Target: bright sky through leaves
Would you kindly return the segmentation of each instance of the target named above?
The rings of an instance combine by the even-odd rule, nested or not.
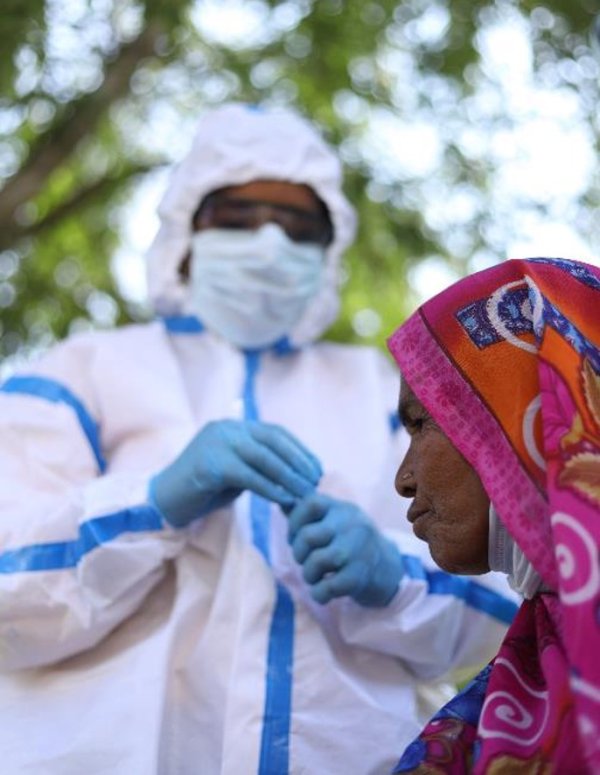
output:
[[[385,335],[422,300],[466,273],[514,256],[547,254],[591,260],[600,255],[600,180],[598,174],[600,122],[600,51],[592,45],[597,0],[546,0],[543,7],[533,0],[241,0],[125,0],[25,0],[5,12],[0,30],[3,54],[0,58],[0,172],[6,179],[0,206],[0,359],[25,348],[44,346],[70,332],[146,318],[143,253],[158,226],[155,212],[169,167],[185,153],[201,110],[229,99],[291,105],[315,120],[338,149],[347,167],[346,191],[359,210],[361,226],[355,246],[349,251],[341,317],[327,334],[338,341],[368,341],[382,346]]]

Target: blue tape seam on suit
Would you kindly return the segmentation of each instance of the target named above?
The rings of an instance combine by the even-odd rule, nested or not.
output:
[[[25,572],[61,570],[75,567],[84,556],[99,546],[110,542],[124,533],[134,533],[163,530],[162,519],[158,511],[150,505],[142,504],[115,513],[93,518],[81,524],[78,537],[71,541],[45,543],[7,550],[0,555],[0,573],[9,574]]]
[[[403,555],[406,575],[414,579],[421,579],[427,582],[429,594],[449,595],[462,600],[470,607],[488,615],[506,624],[511,624],[519,607],[513,601],[490,589],[470,579],[449,574],[442,571],[432,571],[426,570],[419,559],[413,556]]]
[[[198,318],[190,315],[191,316],[172,316],[163,318],[164,325],[167,331],[172,334],[192,334],[204,332],[204,326]]]
[[[169,316],[161,318],[167,331],[171,334],[197,334],[205,331],[205,327],[202,321],[194,315],[182,315],[178,316]],[[295,353],[299,348],[291,343],[288,337],[284,336],[268,347],[262,348],[259,350],[249,350],[245,351],[245,355],[252,357],[259,352],[264,352],[269,351],[278,356],[284,356]]]
[[[289,591],[277,581],[276,586],[276,598],[269,636],[267,659],[264,716],[260,752],[259,775],[283,775],[289,771],[289,744],[291,709],[293,655],[295,618],[294,605]],[[253,539],[255,545],[269,564],[270,503],[251,492],[250,508]],[[259,420],[255,394],[255,379],[260,363],[260,352],[248,350],[245,354],[246,376],[243,396],[245,420]]]
[[[65,386],[57,381],[41,376],[23,376],[10,377],[0,388],[2,392],[34,396],[51,402],[64,404],[70,407],[75,413],[82,429],[89,443],[101,474],[106,470],[106,463],[102,454],[100,444],[98,426],[80,399]]]

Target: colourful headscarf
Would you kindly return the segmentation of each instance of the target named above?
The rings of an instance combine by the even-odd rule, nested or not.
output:
[[[542,258],[527,260],[512,260],[462,280],[427,303],[390,337],[388,345],[408,384],[447,436],[476,470],[503,524],[541,577],[544,587],[531,601],[524,602],[494,661],[462,692],[431,720],[421,735],[405,752],[395,772],[443,773],[482,772],[600,773],[600,268],[572,261]]]

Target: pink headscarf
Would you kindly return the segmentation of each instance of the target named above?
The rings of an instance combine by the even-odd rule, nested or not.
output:
[[[574,773],[600,772],[600,320],[600,269],[561,259],[512,260],[464,279],[427,303],[390,337],[388,344],[408,384],[447,436],[476,470],[502,523],[544,582],[543,590],[522,606],[493,663],[432,719],[420,737],[407,749],[395,772],[543,772]]]

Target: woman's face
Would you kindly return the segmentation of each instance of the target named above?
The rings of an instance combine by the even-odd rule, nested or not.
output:
[[[400,394],[399,415],[410,436],[410,447],[396,474],[395,487],[400,496],[414,499],[408,511],[408,518],[417,537],[427,542],[433,558],[440,567],[449,572],[460,574],[477,574],[488,572],[488,518],[490,501],[475,470],[463,457],[433,420],[404,380]]]

